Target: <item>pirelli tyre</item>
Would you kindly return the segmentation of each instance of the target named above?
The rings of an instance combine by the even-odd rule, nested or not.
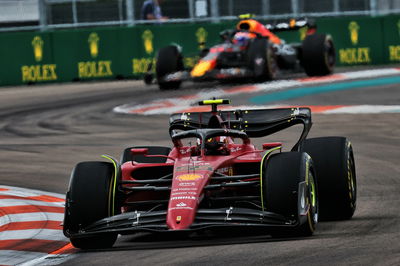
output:
[[[261,167],[262,177],[261,181],[263,206],[264,210],[283,215],[289,220],[297,221],[296,227],[283,229],[277,231],[271,232],[272,236],[309,236],[313,234],[318,220],[318,199],[317,186],[312,159],[309,155],[303,152],[284,152],[282,153],[274,154],[267,159],[263,158]]]
[[[305,71],[308,76],[321,76],[330,74],[333,72],[335,64],[335,50],[334,45],[332,39],[330,35],[322,34],[314,33],[316,34],[307,35],[302,43],[301,56],[301,63]]]
[[[118,235],[114,233],[91,236],[79,236],[79,234],[84,228],[98,220],[120,213],[120,208],[118,208],[118,204],[115,200],[115,185],[116,179],[114,165],[108,162],[81,162],[73,169],[67,194],[66,199],[64,226],[63,230],[65,235],[70,238],[72,245],[77,248],[86,249],[108,248],[112,247]]]
[[[258,81],[271,80],[275,79],[277,74],[277,66],[276,57],[273,50],[272,46],[267,39],[263,38],[257,38],[252,40],[249,44],[247,57],[248,63],[249,68],[254,72],[255,79]]]
[[[320,220],[343,220],[350,219],[353,215],[356,209],[357,191],[357,186],[355,164],[352,145],[345,137],[321,137],[317,138],[306,139],[302,147],[302,151],[307,152],[313,159],[317,176],[320,210]]]
[[[165,156],[169,155],[171,149],[170,147],[156,146],[136,146],[132,147],[129,147],[125,149],[121,157],[121,164],[122,164],[129,161],[135,161],[139,163],[165,163],[167,159],[168,158],[162,157],[146,157],[143,155],[137,155],[133,156],[131,152],[131,149],[137,148],[141,149],[146,148],[148,149],[148,155],[165,155]]]
[[[181,81],[166,81],[165,79],[166,75],[176,72],[181,71],[184,69],[182,56],[180,52],[178,47],[174,45],[172,45],[161,48],[158,52],[156,63],[156,77],[160,90],[174,89],[178,89],[181,85]]]

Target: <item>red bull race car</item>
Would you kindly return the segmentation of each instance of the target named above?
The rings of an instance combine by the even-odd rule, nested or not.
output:
[[[106,248],[113,246],[118,234],[131,234],[137,232],[170,233],[189,233],[213,230],[217,232],[222,229],[255,229],[257,233],[281,237],[311,236],[319,220],[336,220],[351,219],[356,207],[356,175],[352,144],[344,137],[328,137],[306,138],[312,124],[310,108],[293,108],[223,111],[217,111],[218,104],[227,104],[229,100],[204,100],[199,105],[211,105],[211,112],[179,113],[171,115],[169,130],[173,147],[149,146],[138,146],[126,148],[120,161],[104,155],[109,161],[82,162],[77,164],[72,172],[69,188],[66,197],[64,233],[75,247],[83,249]],[[251,138],[265,137],[294,125],[302,125],[302,131],[294,146],[285,151],[282,142],[265,142],[258,148],[251,142]]]
[[[189,80],[195,81],[226,80],[249,78],[259,81],[271,80],[275,78],[280,70],[292,70],[303,69],[310,76],[319,76],[332,74],[335,63],[335,49],[332,39],[329,35],[316,33],[316,25],[312,21],[304,19],[265,25],[253,19],[244,19],[239,22],[234,30],[227,30],[220,33],[223,42],[211,48],[205,49],[201,52],[199,62],[191,69],[184,69],[182,50],[179,45],[172,45],[162,48],[158,52],[154,74],[150,68],[144,79],[146,84],[152,84],[155,79],[161,89],[178,89],[182,81]],[[287,44],[281,39],[274,33],[281,31],[299,30],[301,28],[307,28],[305,39],[300,43]]]

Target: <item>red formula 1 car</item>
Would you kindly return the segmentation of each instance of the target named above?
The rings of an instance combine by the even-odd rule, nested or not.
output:
[[[273,236],[312,236],[319,219],[326,220],[351,219],[356,207],[356,179],[353,153],[351,143],[344,137],[305,138],[312,126],[310,108],[294,108],[251,110],[217,111],[217,105],[230,102],[226,100],[207,100],[199,103],[212,106],[211,112],[173,114],[170,118],[170,131],[173,147],[148,146],[130,147],[125,150],[120,162],[107,156],[110,162],[80,162],[73,170],[66,198],[64,233],[71,241],[74,246],[83,249],[112,247],[118,234],[128,234],[141,231],[154,232],[188,232],[226,228],[252,228]],[[250,137],[263,137],[298,124],[304,125],[297,143],[287,152],[282,151],[283,143],[264,143],[260,149],[251,144]]]
[[[159,49],[156,62],[155,73],[152,73],[151,67],[145,77],[145,82],[150,85],[155,77],[160,89],[171,89],[178,88],[182,81],[189,80],[195,81],[224,80],[229,80],[241,78],[252,78],[258,81],[271,80],[275,78],[279,70],[294,70],[303,68],[308,76],[318,76],[332,74],[335,63],[335,51],[333,41],[329,35],[316,33],[316,24],[307,20],[292,20],[282,23],[265,25],[253,19],[244,19],[239,22],[234,30],[228,30],[221,32],[222,43],[203,50],[197,63],[192,69],[184,69],[181,47],[172,45]],[[277,36],[275,32],[298,30],[306,27],[306,36],[302,43],[294,43],[288,44]]]

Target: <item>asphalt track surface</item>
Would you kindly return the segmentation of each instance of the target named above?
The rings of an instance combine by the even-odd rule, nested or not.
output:
[[[309,136],[347,136],[354,146],[358,184],[358,205],[353,219],[348,221],[320,223],[314,237],[302,239],[272,239],[266,235],[238,235],[232,232],[224,235],[200,235],[189,238],[171,235],[161,236],[142,234],[120,237],[113,249],[80,252],[62,265],[245,265],[400,265],[400,169],[400,113],[388,114],[317,114],[313,116],[314,124]],[[139,81],[117,81],[100,83],[96,82],[0,88],[0,184],[64,193],[67,188],[71,169],[78,161],[101,160],[100,154],[108,154],[119,158],[123,149],[131,145],[170,145],[168,133],[168,117],[164,115],[147,116],[118,114],[111,112],[113,107],[127,103],[144,103],[155,99],[192,94],[200,89],[199,85],[186,84],[182,90],[160,92],[156,86],[145,87]],[[317,105],[400,104],[400,84],[396,84],[315,95],[283,101],[278,104]],[[274,136],[274,140],[290,142],[297,133],[296,129]],[[238,95],[232,98],[234,104],[246,104],[249,98],[257,95]],[[211,86],[215,84],[205,84],[200,87]]]

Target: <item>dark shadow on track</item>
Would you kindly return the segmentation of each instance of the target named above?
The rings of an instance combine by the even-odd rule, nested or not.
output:
[[[193,233],[189,234],[173,233],[156,234],[152,233],[138,233],[134,235],[124,236],[119,238],[113,248],[109,249],[100,249],[84,251],[79,251],[85,253],[89,252],[108,251],[121,251],[138,250],[161,249],[181,248],[200,247],[215,246],[239,244],[248,244],[272,242],[290,241],[297,240],[297,241],[311,239],[309,238],[273,238],[267,234],[261,234],[254,232],[250,233],[242,230],[242,232],[220,232],[216,233],[209,231],[205,231],[201,233]]]

